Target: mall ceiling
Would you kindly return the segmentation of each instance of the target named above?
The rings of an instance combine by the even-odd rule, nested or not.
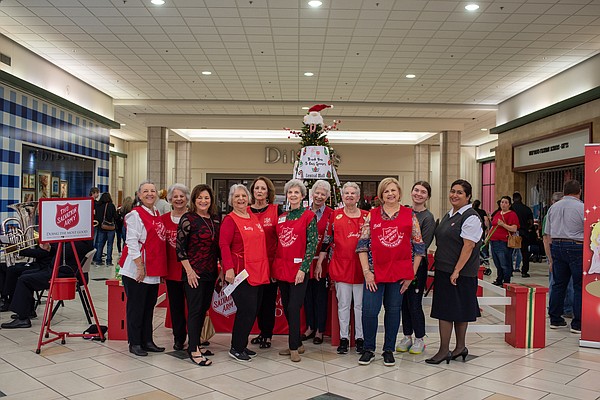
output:
[[[302,107],[318,103],[333,103],[335,108],[324,113],[325,119],[341,119],[343,130],[358,130],[355,126],[372,126],[374,130],[431,130],[443,126],[461,128],[463,145],[476,145],[496,138],[481,129],[494,127],[497,104],[599,53],[600,45],[600,2],[596,0],[540,0],[472,1],[481,7],[473,13],[465,10],[466,1],[386,0],[324,0],[321,8],[311,8],[305,0],[166,0],[162,7],[145,0],[0,0],[0,32],[18,43],[114,98],[116,120],[127,125],[113,135],[129,140],[146,140],[146,126],[157,123],[172,128],[226,128],[233,127],[278,129],[282,120],[295,129],[301,126]]]

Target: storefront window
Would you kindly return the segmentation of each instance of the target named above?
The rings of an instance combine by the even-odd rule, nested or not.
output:
[[[497,207],[495,196],[495,171],[496,167],[495,165],[495,161],[488,161],[482,163],[482,198],[481,200],[482,204],[482,208],[490,214],[494,211]]]
[[[22,166],[21,196],[23,201],[35,201],[41,198],[60,197],[87,197],[90,189],[94,184],[95,161],[90,159],[59,152],[23,145],[22,152],[23,157]]]

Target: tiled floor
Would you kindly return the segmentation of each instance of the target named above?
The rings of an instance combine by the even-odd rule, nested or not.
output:
[[[600,399],[600,350],[578,347],[578,336],[570,333],[567,328],[546,331],[547,347],[543,349],[516,349],[505,343],[503,334],[468,334],[469,356],[466,363],[454,361],[447,365],[432,366],[423,362],[437,350],[438,334],[432,331],[427,339],[428,347],[423,355],[398,354],[396,367],[384,367],[379,354],[370,366],[359,366],[357,354],[338,355],[328,341],[321,345],[306,344],[307,350],[299,364],[277,354],[288,343],[284,336],[274,337],[272,349],[258,350],[259,356],[249,363],[236,362],[227,356],[231,335],[218,333],[211,341],[211,350],[216,353],[211,367],[197,367],[187,359],[181,359],[168,354],[152,354],[145,358],[129,355],[126,342],[109,340],[103,343],[68,337],[65,346],[57,342],[43,346],[40,356],[35,351],[41,322],[37,318],[30,329],[0,330],[0,392],[14,399],[54,399],[65,398],[86,400],[133,399],[307,399],[330,393],[350,399],[467,399],[591,399]],[[55,316],[54,326],[62,331],[82,332],[87,326],[79,301],[69,301]],[[100,319],[105,324],[107,313],[107,290],[103,281],[91,281],[91,289]],[[155,342],[170,349],[172,344],[171,331],[163,326],[165,310],[157,308],[155,314]],[[532,277],[526,282],[547,284],[546,264],[532,264]],[[105,278],[113,274],[105,266],[92,269],[92,278]],[[500,324],[496,318],[484,315],[478,322]],[[10,313],[1,313],[0,318],[6,323]],[[428,318],[427,325],[436,325],[436,321]]]

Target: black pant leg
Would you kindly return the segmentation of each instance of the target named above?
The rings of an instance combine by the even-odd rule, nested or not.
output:
[[[262,296],[258,313],[258,325],[262,336],[266,338],[272,338],[275,322],[275,315],[277,291],[278,289],[277,283],[270,283],[262,286]]]
[[[321,278],[316,284],[314,288],[315,292],[315,306],[314,304],[315,310],[316,324],[316,329],[321,333],[325,332],[326,328],[328,309],[328,298],[327,281],[325,278]]]
[[[187,335],[185,311],[185,296],[184,285],[182,281],[166,280],[166,284],[169,302],[169,308],[172,325],[172,329],[174,340],[174,342],[184,344]]]
[[[3,297],[8,299],[9,303],[11,301],[14,294],[18,279],[25,271],[29,271],[33,272],[40,271],[36,268],[28,265],[24,263],[19,263],[7,268],[6,272],[6,276],[2,292]]]
[[[304,308],[307,328],[311,330],[317,329],[316,304],[316,286],[317,282],[316,279],[310,279],[306,278],[307,282],[307,286],[304,301]]]
[[[205,281],[198,281],[198,285],[196,288],[192,288],[187,281],[184,281],[185,296],[188,307],[188,319],[187,323],[188,329],[188,352],[196,351],[200,345],[200,337],[206,313],[210,305],[214,288],[214,283]]]
[[[297,285],[287,282],[279,282],[284,310],[289,326],[289,348],[292,350],[297,350],[300,345],[302,344],[300,338],[300,311],[303,304],[307,286],[308,284],[308,279],[305,279],[301,284]]]
[[[34,272],[22,274],[17,281],[13,299],[10,306],[10,310],[16,313],[22,319],[29,317],[29,316],[33,310],[34,304],[33,292],[37,290],[48,289],[50,285],[48,281],[52,278],[52,273],[50,269],[45,269]]]
[[[258,307],[258,300],[260,287],[250,285],[246,280],[238,285],[238,287],[233,291],[232,296],[236,305],[237,311],[235,317],[232,333],[232,346],[236,351],[241,352],[247,347],[249,335],[255,320]]]
[[[145,344],[143,340],[144,316],[146,303],[147,291],[146,284],[137,282],[133,279],[126,276],[122,276],[122,281],[127,298],[126,307],[127,329],[128,341],[130,345],[140,345]]]
[[[146,284],[142,283],[142,285],[146,286],[146,294],[143,313],[144,312],[143,320],[142,341],[143,344],[153,342],[153,318],[154,310],[158,296],[159,284]]]
[[[522,236],[522,244],[521,248],[522,262],[522,266],[521,273],[524,274],[528,273],[529,269],[529,242],[526,238],[526,236]]]

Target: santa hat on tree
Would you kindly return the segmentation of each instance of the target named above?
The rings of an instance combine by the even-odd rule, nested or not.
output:
[[[310,124],[319,125],[323,125],[323,118],[319,112],[327,108],[333,108],[333,105],[322,104],[318,104],[313,106],[308,110],[307,114],[303,120],[306,125],[312,125]]]

